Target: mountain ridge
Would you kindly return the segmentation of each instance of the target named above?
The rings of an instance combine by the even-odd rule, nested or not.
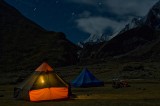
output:
[[[60,32],[48,31],[38,25],[25,17],[16,9],[8,4],[2,0],[0,2],[0,55],[0,67],[3,72],[13,71],[17,70],[18,71],[25,70],[31,71],[37,66],[44,60],[46,60],[51,64],[52,64],[57,67],[58,66],[62,66],[76,64],[77,62],[77,51],[79,47],[78,47],[66,38],[64,33]]]
[[[120,31],[117,35],[110,40],[102,44],[98,49],[96,48],[92,48],[92,51],[88,51],[90,52],[85,54],[88,54],[88,57],[90,57],[92,53],[94,56],[92,54],[92,58],[89,59],[89,61],[93,61],[95,59],[99,60],[103,60],[109,58],[131,59],[135,60],[134,59],[144,60],[146,59],[153,60],[157,60],[156,57],[159,58],[160,56],[158,55],[160,52],[158,45],[159,45],[160,33],[159,28],[160,30],[160,16],[159,18],[160,10],[160,1],[159,1],[151,8],[146,16],[142,18],[133,18],[133,20],[129,24],[125,26],[125,28]],[[150,50],[148,47],[150,44]],[[84,58],[87,57],[86,55]],[[88,47],[89,48],[93,46]]]

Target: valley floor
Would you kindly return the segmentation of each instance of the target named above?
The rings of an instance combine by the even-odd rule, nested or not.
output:
[[[0,77],[1,77],[0,84],[0,106],[40,106],[38,105],[45,106],[99,106],[160,106],[160,67],[159,62],[124,62],[126,63],[113,61],[111,62],[104,63],[102,64],[98,64],[88,65],[87,68],[99,79],[105,82],[105,86],[103,87],[80,88],[72,88],[72,92],[75,96],[70,99],[66,101],[56,101],[32,102],[20,100],[15,100],[13,97],[13,89],[16,85],[14,84],[18,83],[17,78],[24,75],[28,71],[16,73],[11,72],[9,73],[2,73]],[[84,67],[85,66],[69,66],[67,67],[55,68],[55,71],[63,78],[68,82],[69,82],[76,78]],[[122,88],[116,89],[112,88],[112,78],[128,79],[129,85],[132,87]],[[4,84],[8,84],[9,85],[4,85]]]
[[[1,85],[0,88],[0,105],[3,106],[40,106],[38,105],[45,106],[89,106],[87,105],[94,106],[160,106],[160,81],[144,81],[144,79],[141,83],[141,81],[129,81],[129,85],[132,87],[121,88],[117,89],[112,88],[111,82],[106,83],[104,87],[100,87],[82,88],[72,88],[72,92],[75,96],[68,100],[64,101],[52,101],[36,102],[32,102],[20,100],[15,100],[13,97],[13,88],[17,85]]]

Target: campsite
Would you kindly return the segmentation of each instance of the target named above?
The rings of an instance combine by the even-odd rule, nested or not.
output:
[[[4,97],[0,97],[0,102],[1,106],[11,106],[9,105],[16,106],[40,106],[38,105],[46,106],[44,105],[51,106],[71,106],[69,105],[76,106],[86,106],[90,105],[97,106],[107,106],[105,105],[112,106],[158,106],[160,105],[159,98],[160,100],[159,92],[160,94],[159,88],[160,90],[160,84],[154,83],[145,83],[141,82],[143,83],[135,84],[133,83],[131,88],[123,89],[113,89],[111,86],[111,84],[107,84],[105,87],[91,88],[83,88],[73,89],[73,91],[72,92],[79,96],[80,97],[78,97],[74,99],[70,99],[66,101],[48,101],[36,102],[32,102],[20,100],[15,100],[13,97],[13,87],[16,85],[10,85],[0,86],[0,92],[1,96],[3,93]],[[6,88],[7,86],[7,90]]]
[[[160,106],[160,0],[0,0],[0,79],[0,106]]]
[[[92,72],[97,78],[102,80],[105,82],[104,86],[96,87],[77,87],[79,88],[72,87],[71,90],[73,95],[67,100],[53,100],[49,101],[31,102],[27,100],[18,100],[12,97],[14,92],[13,90],[17,85],[18,84],[2,85],[0,87],[0,102],[2,106],[14,105],[19,106],[36,106],[40,105],[55,106],[67,106],[71,105],[76,106],[85,106],[89,105],[98,106],[106,106],[104,105],[113,106],[156,106],[160,105],[160,94],[159,96],[160,90],[160,81],[155,79],[127,79],[128,83],[131,87],[120,88],[116,89],[112,87],[112,81],[111,76],[112,78],[114,74],[110,71],[109,70],[115,71],[120,69],[122,65],[119,65],[119,67],[111,67],[113,64],[107,66],[108,68],[104,67],[101,63],[101,65],[92,65],[88,66],[88,70],[92,71]],[[68,82],[74,80],[77,76],[83,70],[83,66],[70,66],[68,67],[64,67],[55,69],[56,72]],[[108,70],[107,72],[103,72],[103,69]],[[72,71],[75,70],[74,72]]]

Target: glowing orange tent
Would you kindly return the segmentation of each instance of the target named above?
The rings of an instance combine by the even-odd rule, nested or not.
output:
[[[23,99],[33,101],[51,100],[63,99],[67,99],[68,98],[70,93],[69,92],[69,85],[57,75],[49,65],[45,62],[43,63],[42,63],[28,79],[18,86],[19,87],[14,88],[14,97],[19,99]]]

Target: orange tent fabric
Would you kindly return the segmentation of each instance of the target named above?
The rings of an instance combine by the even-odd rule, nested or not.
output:
[[[65,88],[46,88],[37,90],[33,90],[29,92],[30,100],[30,101],[34,101],[49,100],[55,100],[64,98],[68,98],[68,88],[64,87]]]
[[[49,71],[53,71],[53,68],[46,63],[47,62],[42,63],[35,71],[45,71],[45,72]]]

